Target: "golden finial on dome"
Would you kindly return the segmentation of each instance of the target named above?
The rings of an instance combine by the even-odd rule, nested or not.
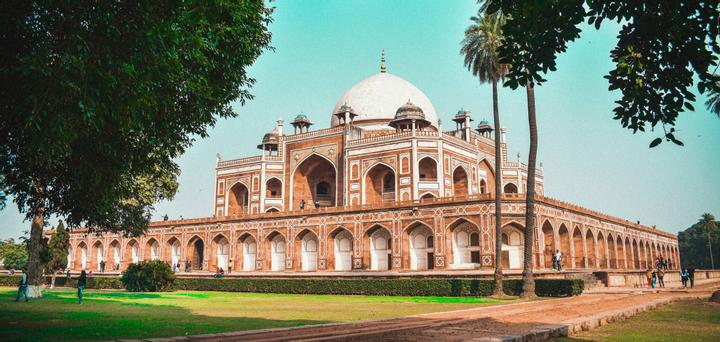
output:
[[[383,48],[381,55],[381,62],[380,71],[381,73],[385,73],[386,72],[385,55],[384,50]]]

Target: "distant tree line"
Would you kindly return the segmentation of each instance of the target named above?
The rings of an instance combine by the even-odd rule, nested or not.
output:
[[[718,257],[720,257],[720,223],[710,214],[704,214],[699,221],[684,231],[679,232],[678,237],[682,268],[695,268],[708,269],[717,267],[718,263]]]

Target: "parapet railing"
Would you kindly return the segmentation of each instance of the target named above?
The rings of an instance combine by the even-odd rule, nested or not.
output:
[[[157,221],[149,224],[154,227],[163,226],[218,223],[232,221],[244,221],[260,219],[272,219],[288,217],[323,215],[330,214],[345,214],[365,211],[386,210],[404,208],[421,208],[429,206],[474,202],[489,202],[494,199],[493,194],[475,194],[464,196],[445,197],[403,201],[381,202],[383,203],[318,208],[308,207],[302,210],[296,210],[228,216],[166,221]],[[656,228],[642,225],[622,219],[549,197],[536,195],[536,203],[554,206],[562,209],[575,211],[586,215],[593,216],[598,219],[632,228],[637,230],[649,232],[671,238],[676,238],[675,235],[661,231]],[[506,193],[501,196],[502,201],[517,203],[525,200],[526,194],[516,194]]]

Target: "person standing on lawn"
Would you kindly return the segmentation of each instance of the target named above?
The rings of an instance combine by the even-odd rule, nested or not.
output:
[[[694,288],[694,277],[695,269],[693,268],[689,268],[688,271],[688,278],[690,282],[690,287],[693,288]]]
[[[28,280],[27,272],[26,268],[22,268],[22,273],[20,277],[20,281],[16,298],[15,302],[19,302],[21,294],[24,295],[25,301],[26,302],[28,302],[27,288],[28,282],[27,284]]]
[[[684,269],[680,271],[681,280],[683,288],[687,288],[688,275],[687,270],[688,269]]]
[[[82,304],[82,299],[83,291],[86,285],[87,281],[87,275],[85,271],[86,270],[82,270],[77,284],[78,291],[77,293],[79,301],[79,304]]]
[[[661,269],[657,271],[657,275],[658,281],[660,288],[664,288],[665,287],[664,280],[664,271]]]

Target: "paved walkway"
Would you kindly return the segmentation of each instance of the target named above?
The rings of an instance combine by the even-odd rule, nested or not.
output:
[[[708,297],[713,290],[720,287],[720,280],[699,281],[694,289],[669,288],[663,289],[597,289],[576,297],[533,301],[439,313],[424,314],[391,319],[352,323],[333,324],[295,328],[262,330],[184,337],[173,339],[157,339],[165,341],[177,340],[190,341],[369,341],[463,341],[505,335],[516,335],[526,333],[542,327],[564,324],[586,317],[595,316],[635,307],[658,300],[700,297]]]

